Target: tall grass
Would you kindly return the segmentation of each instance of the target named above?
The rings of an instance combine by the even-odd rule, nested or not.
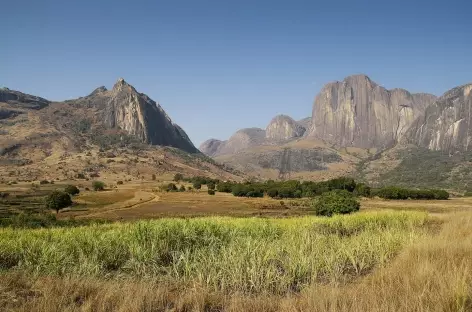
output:
[[[403,246],[420,238],[426,231],[424,225],[428,219],[426,214],[417,212],[377,212],[327,218],[308,217],[283,219],[253,219],[231,218],[166,219],[131,223],[96,225],[83,227],[30,230],[0,229],[0,267],[5,270],[16,269],[33,273],[85,277],[138,277],[155,281],[177,283],[184,285],[198,285],[212,291],[227,293],[266,293],[279,294],[297,292],[308,285],[320,282],[336,285],[366,273],[376,266],[382,266],[398,252]]]

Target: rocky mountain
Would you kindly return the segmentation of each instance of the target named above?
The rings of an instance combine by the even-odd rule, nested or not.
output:
[[[416,120],[407,134],[408,142],[412,143],[418,146],[437,151],[446,151],[450,152],[463,151],[470,151],[472,148],[471,139],[472,141],[472,122],[471,118],[472,94],[472,84],[468,84],[453,89],[447,92],[425,110],[424,115]]]
[[[286,141],[303,136],[306,130],[306,128],[301,125],[289,116],[285,115],[278,115],[272,119],[266,129],[265,133],[268,140],[279,141]]]
[[[0,89],[0,177],[14,176],[21,180],[30,177],[43,177],[72,178],[76,174],[82,172],[85,176],[88,172],[123,179],[143,178],[143,173],[156,173],[178,172],[190,175],[211,175],[227,178],[240,179],[237,175],[231,174],[231,168],[219,164],[198,152],[183,129],[172,121],[160,105],[144,94],[140,93],[123,79],[119,79],[111,90],[101,86],[87,96],[62,102],[53,102],[45,99],[4,88]]]
[[[307,129],[303,126],[309,122],[306,118],[299,122],[286,115],[278,115],[273,118],[265,129],[255,128],[247,128],[239,130],[235,133],[227,140],[223,141],[215,139],[210,139],[202,143],[199,148],[201,152],[210,157],[235,154],[246,149],[253,147],[265,145],[274,145],[281,144],[302,137]]]
[[[103,87],[99,87],[86,97],[67,101],[68,104],[74,106],[85,106],[99,110],[94,122],[102,122],[106,128],[123,130],[129,135],[136,137],[144,143],[153,145],[170,146],[175,147],[190,152],[198,152],[183,129],[172,121],[160,105],[155,102],[146,95],[138,92],[134,87],[127,83],[124,79],[120,78],[110,91]]]
[[[364,75],[354,75],[346,78],[341,82],[337,81],[325,85],[315,99],[312,115],[312,123],[307,136],[317,138],[339,147],[378,148],[382,149],[392,146],[400,140],[416,118],[423,114],[427,106],[435,100],[436,96],[428,94],[412,94],[405,90],[401,89],[388,90],[374,82],[368,77]]]

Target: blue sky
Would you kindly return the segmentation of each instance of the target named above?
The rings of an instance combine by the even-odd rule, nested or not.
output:
[[[438,95],[455,86],[472,81],[472,0],[429,1],[418,0],[374,1],[313,1],[242,0],[234,1],[179,0],[167,1],[13,1],[1,0],[0,85],[54,100],[63,100],[86,95],[100,85],[110,88],[120,76],[161,104],[173,120],[182,126],[196,145],[211,137],[225,139],[241,127],[265,127],[272,117],[283,112],[297,119],[311,115],[313,99],[324,83],[358,73],[365,73],[378,83],[388,88],[400,87],[415,92],[428,92]]]

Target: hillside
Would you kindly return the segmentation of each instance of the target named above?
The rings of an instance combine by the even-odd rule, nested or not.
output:
[[[148,179],[153,174],[162,174],[180,172],[189,175],[207,175],[224,178],[240,179],[230,171],[231,169],[217,163],[200,153],[194,146],[183,129],[172,121],[161,106],[144,94],[137,92],[135,88],[120,78],[110,91],[101,86],[87,96],[62,102],[52,102],[42,98],[3,88],[0,92],[0,175],[4,181],[46,179],[66,179],[78,176],[107,178],[112,179]]]

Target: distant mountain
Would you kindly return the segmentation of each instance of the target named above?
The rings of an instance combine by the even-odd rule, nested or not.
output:
[[[427,106],[434,102],[436,96],[428,94],[412,94],[405,90],[401,89],[388,90],[374,82],[368,77],[364,75],[354,75],[346,78],[341,82],[337,81],[325,85],[315,99],[312,116],[312,123],[308,133],[308,137],[316,137],[339,147],[377,148],[383,149],[394,145],[399,141],[417,117],[423,114]]]

